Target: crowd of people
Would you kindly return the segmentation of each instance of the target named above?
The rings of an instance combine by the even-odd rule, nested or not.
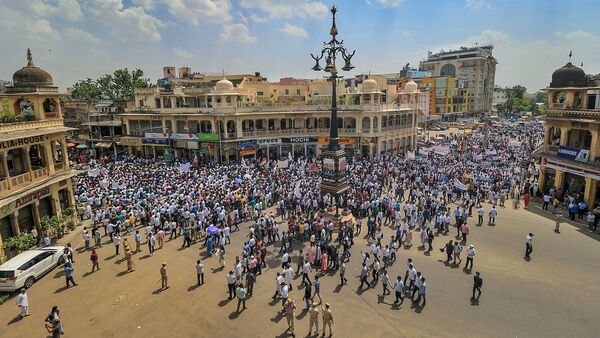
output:
[[[340,202],[351,217],[339,223],[323,212],[334,200],[320,194],[318,162],[314,159],[301,158],[290,162],[288,168],[278,168],[277,160],[264,164],[245,160],[232,164],[203,164],[184,169],[179,165],[131,157],[91,162],[89,171],[74,178],[77,203],[83,205],[83,218],[92,220],[91,229],[83,228],[85,249],[91,250],[92,271],[99,269],[95,248],[102,246],[102,237],[108,237],[115,247],[115,257],[123,244],[128,270],[135,268],[130,255],[140,251],[141,244],[147,245],[149,254],[153,256],[156,246],[163,248],[165,237],[175,240],[180,236],[182,248],[197,245],[205,250],[204,258],[196,261],[197,285],[204,285],[204,260],[216,256],[225,270],[229,299],[238,298],[237,312],[243,311],[258,279],[262,277],[268,256],[279,256],[281,264],[271,277],[275,279],[273,299],[281,299],[281,315],[286,317],[290,331],[293,335],[296,304],[290,293],[295,287],[302,288],[310,321],[310,334],[321,316],[323,323],[322,332],[333,323],[332,306],[321,297],[321,279],[332,272],[339,275],[339,286],[347,285],[346,265],[352,258],[350,250],[361,235],[371,248],[359,256],[361,269],[359,290],[382,284],[382,299],[394,289],[396,307],[409,298],[414,306],[425,307],[429,280],[411,257],[393,279],[397,253],[400,248],[410,249],[414,245],[431,254],[436,240],[445,234],[456,231],[456,239],[440,245],[439,250],[447,255],[446,264],[461,266],[464,246],[466,259],[464,270],[469,273],[475,267],[476,245],[469,241],[470,225],[494,224],[501,208],[511,198],[515,207],[539,194],[538,179],[539,173],[532,155],[543,139],[543,126],[535,121],[526,124],[504,123],[499,127],[467,137],[463,134],[451,134],[420,145],[419,150],[405,155],[388,155],[349,161],[347,171],[350,189]],[[483,276],[476,271],[473,281],[473,300],[481,295]],[[245,237],[241,248],[229,248],[234,231]],[[169,287],[165,261],[160,270],[163,290]],[[533,233],[526,237],[527,257],[531,254]],[[133,245],[120,236],[133,235]],[[560,196],[554,191],[547,194],[552,199]],[[293,285],[293,280],[302,278],[300,285]],[[573,203],[579,203],[578,197],[571,194]],[[477,215],[477,222],[467,220]],[[548,198],[543,195],[544,207]],[[67,265],[72,266],[72,257]]]

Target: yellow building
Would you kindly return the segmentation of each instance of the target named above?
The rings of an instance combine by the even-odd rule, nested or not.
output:
[[[142,107],[129,108],[122,116],[126,127],[126,136],[121,137],[120,144],[128,147],[130,152],[142,156],[159,156],[172,153],[176,158],[209,158],[222,161],[237,160],[245,156],[265,157],[275,159],[291,156],[318,156],[327,145],[330,121],[331,85],[323,79],[310,80],[305,84],[250,84],[242,83],[237,86],[223,77],[212,89],[182,88],[167,90],[156,88],[137,89],[135,103],[141,103]],[[415,146],[417,99],[419,93],[416,84],[412,82],[399,91],[389,92],[387,84],[368,79],[361,84],[357,90],[351,91],[342,80],[338,84],[338,121],[341,143],[348,154],[370,155],[404,151]],[[383,102],[383,89],[388,90],[387,96],[390,100]]]
[[[542,152],[540,186],[544,192],[548,192],[553,188],[560,189],[564,192],[581,194],[590,208],[600,199],[599,183],[600,173],[600,77],[587,75],[581,68],[569,63],[553,72],[551,85],[545,89],[548,93],[548,108],[546,117],[545,136]]]
[[[73,128],[64,127],[58,88],[53,85],[52,77],[45,71],[34,65],[31,55],[28,49],[27,65],[13,74],[13,87],[8,87],[2,101],[2,122],[0,126],[0,244],[9,237],[36,229],[41,237],[40,219],[45,215],[59,215],[62,209],[74,205],[73,190],[71,178],[75,173],[69,166],[65,133]]]
[[[429,103],[429,110],[432,115],[438,115],[442,116],[444,120],[452,121],[461,116],[468,111],[468,101],[466,98],[467,93],[462,86],[462,81],[451,76],[436,76],[434,77],[424,77],[418,80],[420,88],[427,89],[430,91],[431,95]]]

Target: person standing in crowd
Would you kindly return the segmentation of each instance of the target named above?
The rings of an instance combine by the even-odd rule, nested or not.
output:
[[[555,227],[554,232],[559,233],[560,233],[560,224],[562,220],[562,213],[558,212],[555,216]]]
[[[121,239],[118,233],[115,232],[113,235],[112,239],[115,246],[115,256],[118,256],[119,254],[119,249],[121,241]]]
[[[329,303],[326,303],[324,308],[322,308],[323,323],[323,327],[322,334],[324,336],[326,331],[326,327],[328,327],[330,332],[329,336],[331,337],[333,333],[332,332],[332,327],[331,327],[334,322],[333,316],[330,307]]]
[[[226,277],[228,288],[229,295],[228,299],[232,299],[234,298],[236,282],[236,278],[234,272],[230,270]]]
[[[240,313],[240,304],[243,304],[243,309],[246,309],[246,300],[247,292],[242,283],[239,283],[236,289],[236,295],[238,299],[237,308],[237,313]]]
[[[21,288],[20,293],[17,298],[16,304],[20,309],[19,318],[23,318],[30,315],[29,313],[29,309],[28,296],[26,292],[26,288],[22,287],[24,288]]]
[[[141,240],[142,238],[139,232],[139,230],[136,230],[134,238],[135,240],[136,249],[135,250],[136,253],[141,251]]]
[[[526,237],[525,242],[526,245],[525,256],[526,259],[530,259],[530,256],[533,250],[533,233],[529,233]]]
[[[315,329],[314,335],[318,337],[319,329],[319,324],[320,306],[316,304],[315,304],[311,307],[309,307],[309,329],[308,336],[311,336],[312,331],[314,325]]]
[[[291,297],[289,297],[286,302],[283,308],[283,312],[286,317],[287,322],[288,326],[288,331],[292,334],[290,335],[295,336],[294,331],[294,321],[296,305],[294,301],[293,301]]]
[[[426,290],[427,286],[425,281],[425,277],[421,277],[421,281],[420,285],[418,289],[418,293],[419,293],[416,301],[415,301],[418,306],[420,303],[421,298],[423,298],[423,302],[422,306],[424,307],[426,304]]]
[[[196,263],[197,284],[197,285],[201,285],[204,284],[204,264],[202,264],[201,260],[197,260]]]
[[[168,283],[168,275],[166,267],[167,263],[165,262],[163,262],[161,267],[160,269],[161,281],[161,285],[162,285],[161,289],[167,289],[169,288]]]
[[[256,277],[253,271],[249,271],[246,275],[247,295],[247,297],[251,297],[253,293],[253,288],[256,281]]]
[[[101,269],[99,267],[99,260],[98,255],[95,249],[92,249],[91,255],[90,256],[90,260],[92,263],[92,274],[97,268],[97,270]]]
[[[495,225],[495,219],[497,215],[497,211],[495,207],[496,206],[492,206],[492,208],[489,212],[489,217],[488,224],[491,225]]]
[[[480,272],[476,272],[474,276],[474,280],[473,285],[472,295],[471,299],[478,299],[480,299],[479,298],[481,294],[481,289],[483,282],[483,280],[480,274]],[[477,291],[478,293],[477,298],[475,296],[475,292]]]

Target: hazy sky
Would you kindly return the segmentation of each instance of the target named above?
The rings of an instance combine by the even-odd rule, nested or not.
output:
[[[162,65],[191,66],[193,71],[238,73],[258,71],[274,82],[282,76],[315,77],[322,75],[309,70],[313,63],[308,53],[320,51],[322,41],[327,40],[330,24],[328,9],[334,1],[300,0],[0,0],[0,52],[0,79],[10,80],[14,71],[25,65],[26,48],[31,47],[35,64],[50,72],[62,90],[85,77],[95,78],[120,67],[141,68],[153,82],[162,75]],[[495,44],[494,54],[498,60],[496,83],[502,86],[522,84],[531,92],[548,85],[553,71],[567,62],[569,51],[573,50],[573,62],[579,66],[583,61],[586,73],[600,73],[600,0],[337,0],[339,33],[348,48],[357,49],[353,62],[356,67],[353,72],[344,74],[396,72],[409,62],[414,66],[427,56],[427,52],[474,44]]]

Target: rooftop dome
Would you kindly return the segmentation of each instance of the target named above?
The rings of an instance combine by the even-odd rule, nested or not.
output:
[[[418,92],[418,86],[416,82],[415,82],[411,79],[410,81],[406,83],[404,87],[404,91],[409,94],[416,93]]]
[[[365,80],[362,85],[362,92],[373,92],[377,91],[378,87],[377,82],[373,79],[372,79],[368,78],[370,79]]]
[[[16,87],[26,87],[49,86],[53,86],[53,80],[50,74],[42,69],[38,67],[33,64],[32,56],[29,48],[27,51],[27,58],[28,62],[26,66],[17,71],[13,75],[13,85]]]
[[[225,78],[223,78],[217,82],[215,87],[216,91],[220,92],[224,92],[233,90],[234,86],[233,83]]]
[[[570,61],[566,65],[554,71],[552,75],[552,81],[550,84],[550,88],[575,87],[584,87],[589,85],[589,79],[582,69],[573,65]]]

